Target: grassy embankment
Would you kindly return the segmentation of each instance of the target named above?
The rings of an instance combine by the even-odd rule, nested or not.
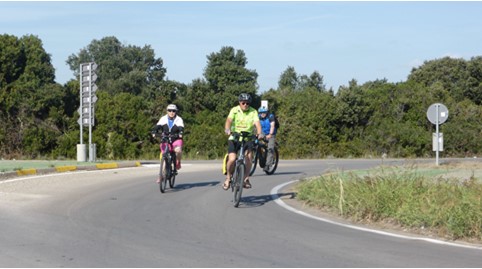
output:
[[[374,170],[366,171],[342,172],[331,173],[318,178],[302,181],[296,186],[297,198],[310,205],[338,215],[356,222],[369,223],[389,223],[397,227],[454,240],[458,239],[471,241],[482,242],[482,179],[480,175],[482,163],[468,167],[450,170],[446,167],[439,169],[432,169],[416,167],[380,167]]]

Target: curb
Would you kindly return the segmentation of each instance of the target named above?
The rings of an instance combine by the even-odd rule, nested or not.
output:
[[[101,170],[122,168],[135,167],[140,167],[142,164],[138,160],[134,162],[122,162],[104,163],[88,166],[78,166],[74,165],[58,166],[52,168],[48,168],[36,169],[35,168],[21,169],[15,171],[7,172],[0,172],[0,181],[16,177],[35,175],[41,175],[55,173],[59,173],[77,171],[81,171]]]

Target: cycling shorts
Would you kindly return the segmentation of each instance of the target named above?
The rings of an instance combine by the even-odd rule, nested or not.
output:
[[[173,152],[174,148],[176,148],[178,147],[182,149],[183,144],[183,140],[181,139],[177,139],[172,143],[172,147],[170,144],[166,142],[161,143],[160,146],[160,150],[162,151],[166,144],[168,145],[170,153],[171,152]],[[164,153],[163,151],[162,153]]]
[[[239,142],[232,140],[228,140],[228,153],[237,153],[241,145],[241,142]],[[254,141],[249,141],[245,143],[245,150],[252,150],[254,145]]]

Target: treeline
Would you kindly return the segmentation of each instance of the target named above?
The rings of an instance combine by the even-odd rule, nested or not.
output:
[[[0,37],[0,157],[5,159],[18,158],[76,159],[76,146],[80,141],[80,128],[78,123],[79,91],[78,69],[81,62],[97,62],[98,85],[93,142],[97,145],[97,159],[153,159],[157,157],[159,149],[156,141],[149,135],[149,131],[165,111],[167,104],[174,103],[178,105],[188,131],[184,150],[187,158],[221,159],[226,150],[226,137],[223,132],[224,122],[230,107],[237,105],[237,96],[242,92],[249,92],[254,98],[253,107],[258,108],[262,100],[267,100],[280,119],[281,126],[278,137],[281,158],[379,157],[385,154],[389,157],[432,157],[432,135],[436,127],[427,120],[426,112],[431,103],[444,103],[449,110],[449,119],[440,127],[444,137],[444,150],[441,157],[473,157],[482,153],[482,56],[477,56],[467,60],[448,57],[427,61],[421,66],[412,70],[406,81],[393,83],[378,79],[359,85],[355,79],[336,90],[326,88],[322,75],[316,71],[308,75],[297,73],[294,67],[289,66],[280,75],[277,87],[260,93],[257,84],[257,72],[246,68],[248,60],[243,50],[225,47],[208,55],[202,78],[195,78],[189,85],[166,79],[168,67],[164,67],[162,58],[157,58],[149,44],[142,47],[123,44],[115,37],[106,37],[92,42],[66,60],[76,78],[62,85],[55,82],[55,75],[50,56],[44,49],[40,39],[32,34],[20,37],[5,34]],[[88,141],[88,132],[84,131],[83,142]]]

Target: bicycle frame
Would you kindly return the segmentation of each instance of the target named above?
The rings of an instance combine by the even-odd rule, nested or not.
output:
[[[244,181],[245,175],[245,169],[246,165],[245,160],[245,146],[247,142],[246,139],[253,136],[250,132],[242,132],[240,133],[233,133],[234,140],[241,144],[239,149],[237,153],[237,157],[235,163],[235,167],[234,172],[231,176],[230,180],[230,184],[232,192],[234,192],[234,198],[233,202],[235,207],[238,207],[241,199]]]
[[[264,168],[266,164],[268,152],[268,142],[265,140],[258,140],[258,138],[255,142],[255,145],[253,149],[253,156],[252,165],[250,173],[251,177],[254,173],[258,164],[262,168]],[[275,145],[273,151],[273,163],[274,161],[272,168],[268,170],[270,171],[265,171],[266,174],[269,175],[273,174],[277,168],[279,155],[278,150],[278,143],[276,140]]]
[[[168,180],[171,188],[175,187],[174,186],[175,178],[177,174],[176,165],[175,167],[176,159],[176,155],[172,144],[173,142],[173,136],[169,134],[156,134],[157,137],[161,137],[161,148],[162,146],[160,157],[160,174],[159,176],[163,179],[160,183],[160,192],[164,193],[166,186]],[[165,174],[165,176],[162,175]]]

